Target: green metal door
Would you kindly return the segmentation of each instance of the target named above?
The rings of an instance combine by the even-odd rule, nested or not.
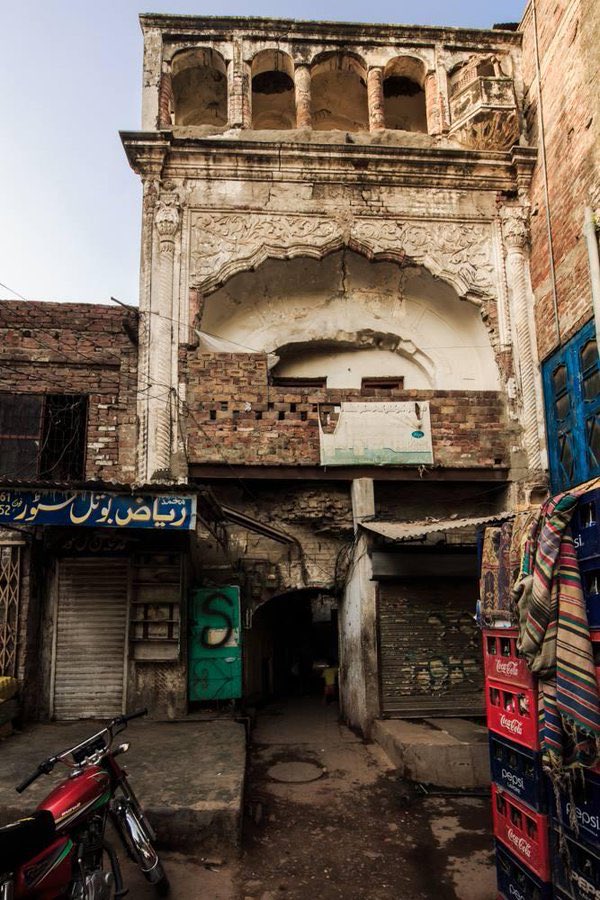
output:
[[[189,677],[189,700],[194,701],[236,699],[242,696],[242,669],[240,635],[240,594],[237,585],[215,588],[196,588],[192,590],[190,606]]]

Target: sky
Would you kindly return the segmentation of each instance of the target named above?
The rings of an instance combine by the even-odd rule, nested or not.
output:
[[[333,0],[327,4],[313,0],[223,0],[198,4],[191,0],[28,0],[4,2],[2,8],[2,51],[0,55],[0,281],[0,298],[15,298],[13,291],[27,299],[109,303],[110,295],[132,305],[138,302],[141,190],[139,180],[129,167],[117,132],[140,128],[142,45],[138,16],[141,11],[204,15],[232,15],[490,28],[494,23],[520,20],[526,0],[374,0],[364,2]]]

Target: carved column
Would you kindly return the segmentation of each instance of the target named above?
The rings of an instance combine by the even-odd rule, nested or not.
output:
[[[172,80],[172,74],[170,68],[164,68],[161,76],[159,94],[158,125],[158,129],[169,128],[174,124],[173,118],[174,108],[174,98]]]
[[[529,279],[528,261],[529,239],[529,208],[524,206],[502,207],[500,214],[505,251],[507,282],[515,342],[515,368],[519,375],[523,415],[524,441],[530,469],[534,471],[541,469],[541,456],[537,388],[535,327],[533,322],[532,295]]]
[[[230,65],[229,94],[229,123],[231,127],[251,128],[251,99],[249,67],[243,58],[243,51],[241,39],[235,39],[233,49],[233,59]]]
[[[374,67],[368,70],[367,79],[368,105],[369,115],[369,123],[370,131],[379,131],[385,129],[385,115],[383,85],[383,69],[380,67]]]
[[[151,479],[159,472],[164,476],[170,471],[173,427],[177,409],[177,402],[172,390],[173,383],[172,370],[172,342],[176,337],[176,331],[173,327],[173,292],[175,241],[180,224],[180,215],[177,196],[173,194],[163,194],[157,205],[154,221],[159,238],[158,289],[153,296],[154,301],[149,315],[150,351],[149,355],[148,414],[148,474]]]
[[[312,127],[312,121],[311,74],[309,66],[305,65],[298,65],[295,70],[295,91],[296,113],[296,128],[308,128]]]
[[[437,72],[430,72],[425,79],[424,86],[426,107],[427,125],[427,130],[429,134],[434,135],[441,134],[444,129],[444,114],[443,101],[439,89]]]

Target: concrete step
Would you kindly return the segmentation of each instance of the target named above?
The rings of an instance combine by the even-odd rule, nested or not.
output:
[[[424,719],[419,721],[394,719],[376,720],[371,735],[380,745],[402,776],[411,780],[448,788],[469,789],[488,786],[490,782],[488,735],[486,728],[468,720],[456,718]]]
[[[131,742],[131,750],[119,760],[128,770],[133,788],[157,833],[160,845],[177,849],[183,847],[215,847],[236,852],[240,850],[246,758],[246,735],[244,726],[230,719],[210,722],[133,722],[116,742]],[[32,726],[0,742],[0,826],[32,810],[68,773],[64,767],[58,765],[51,776],[41,778],[21,796],[13,788],[44,759],[74,744],[98,730],[103,723],[81,722],[42,724]]]

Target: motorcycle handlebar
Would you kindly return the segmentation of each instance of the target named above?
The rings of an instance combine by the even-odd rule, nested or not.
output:
[[[49,774],[54,767],[55,762],[53,759],[49,759],[38,766],[37,770],[24,779],[16,788],[16,792],[21,793],[25,791],[37,778],[44,774]]]
[[[111,725],[112,726],[124,724],[133,719],[145,716],[149,713],[147,708],[143,708],[133,712],[129,714],[125,714],[116,718],[112,720]]]
[[[39,764],[38,768],[21,782],[16,788],[17,793],[22,793],[38,778],[42,775],[50,773],[58,760],[63,758],[77,748],[72,748],[72,750],[66,751],[58,757],[52,757]],[[148,714],[148,708],[143,708],[127,714],[114,718],[106,728],[112,735],[112,729],[125,724],[131,720],[142,717]],[[85,741],[79,746],[85,746]]]

